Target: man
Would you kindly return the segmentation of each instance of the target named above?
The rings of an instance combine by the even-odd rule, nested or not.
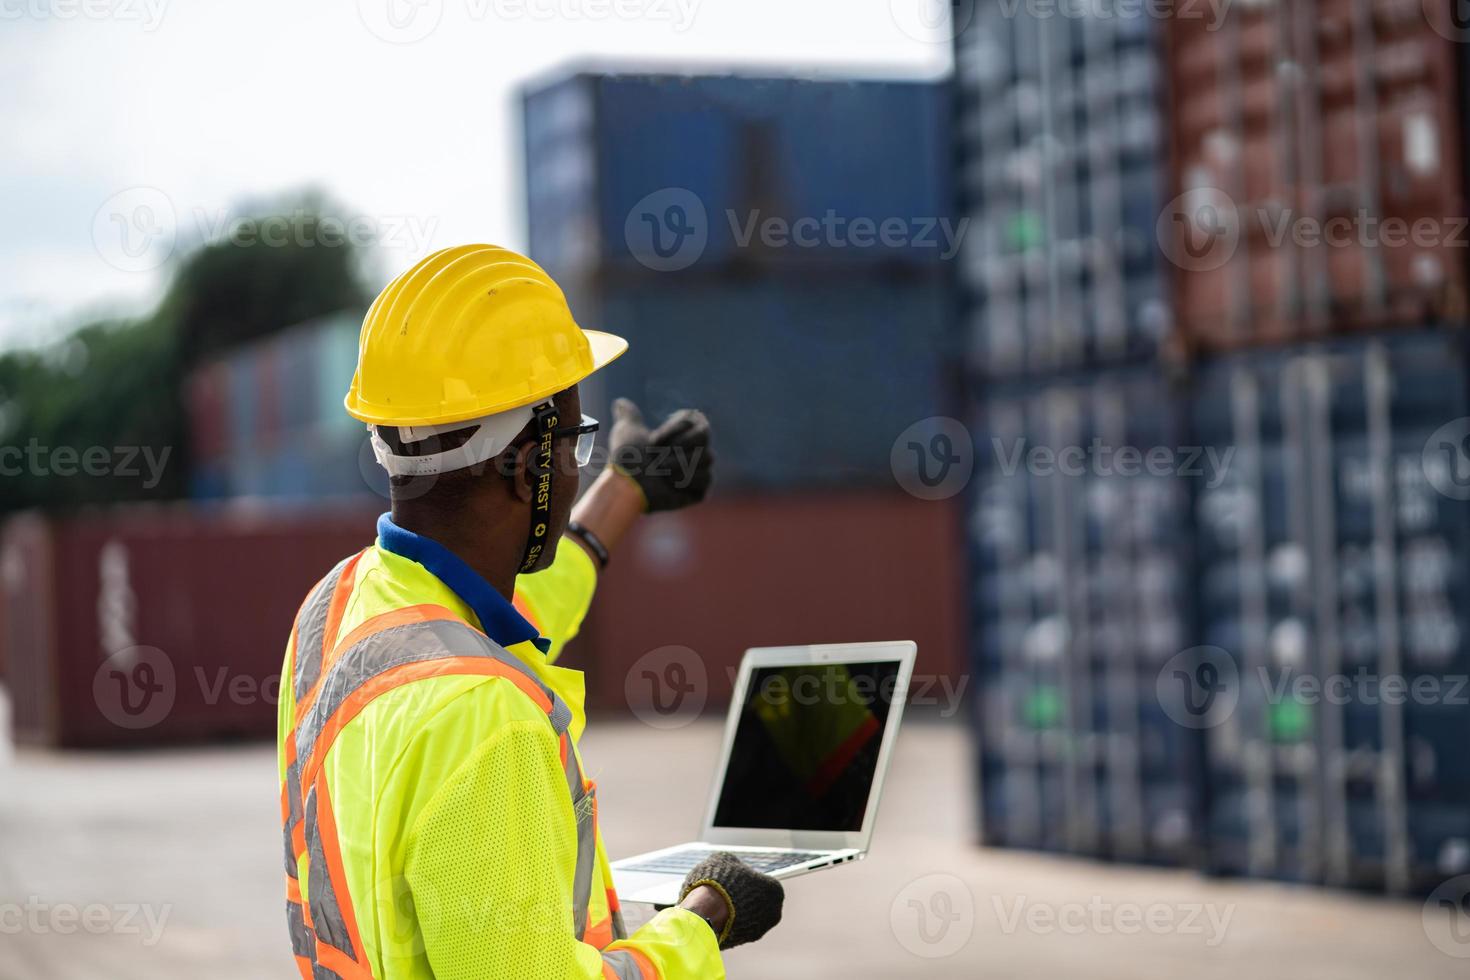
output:
[[[640,513],[697,503],[709,485],[708,426],[700,413],[683,411],[650,433],[630,403],[619,402],[612,436],[613,462],[574,509],[579,466],[587,461],[597,423],[581,415],[577,384],[626,350],[622,339],[576,326],[560,289],[532,261],[496,246],[472,245],[435,252],[386,286],[365,317],[347,411],[370,427],[376,456],[391,476],[392,511],[379,520],[377,543],[340,563],[307,595],[287,646],[279,721],[288,923],[298,966],[307,978],[722,978],[719,950],[758,938],[780,919],[781,886],[723,854],[691,872],[681,902],[627,937],[597,823],[596,786],[585,775],[577,744],[584,723],[582,674],[552,662],[587,610],[600,564]]]

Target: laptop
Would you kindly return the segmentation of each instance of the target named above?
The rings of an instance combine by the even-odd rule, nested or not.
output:
[[[694,866],[715,851],[729,851],[754,868],[782,880],[862,858],[868,850],[889,758],[902,715],[917,648],[912,641],[895,641],[750,649],[744,654],[736,680],[711,796],[699,839],[612,862],[614,881],[620,900],[665,906],[677,903],[683,879]]]

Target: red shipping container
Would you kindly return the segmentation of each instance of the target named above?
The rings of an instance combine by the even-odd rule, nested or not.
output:
[[[311,585],[338,560],[372,540],[374,512],[272,511],[168,505],[98,511],[62,521],[27,514],[9,521],[0,534],[0,568],[3,572],[3,655],[18,741],[61,746],[112,746],[177,742],[226,737],[269,737],[274,732],[277,686],[285,641],[297,609]]]
[[[599,593],[580,635],[568,649],[566,663],[588,670],[588,698],[593,707],[619,711],[644,708],[651,693],[642,679],[644,667],[663,670],[671,647],[687,683],[701,685],[698,672],[705,674],[700,694],[711,707],[729,702],[734,671],[744,650],[756,646],[908,639],[919,645],[913,694],[946,702],[943,676],[952,692],[964,665],[964,548],[958,507],[951,502],[924,502],[896,492],[852,492],[718,500],[643,521],[620,546],[599,584]]]
[[[281,658],[290,625],[311,584],[340,559],[372,541],[377,509],[295,509],[171,505],[118,508],[65,519],[20,515],[0,529],[0,651],[19,741],[69,747],[103,747],[273,735]],[[728,700],[733,670],[747,646],[911,638],[920,646],[914,692],[957,710],[964,630],[961,538],[957,508],[890,492],[709,501],[701,506],[644,520],[618,548],[581,634],[567,651],[566,664],[587,670],[592,706],[620,712],[631,708],[624,686],[640,656],[672,644],[694,650],[709,678],[705,693],[711,706]]]
[[[1187,348],[1206,351],[1288,342],[1338,331],[1416,326],[1465,317],[1470,243],[1465,226],[1460,46],[1434,29],[1420,0],[1321,0],[1314,4],[1283,2],[1231,5],[1218,25],[1213,18],[1176,16],[1168,19],[1176,200],[1172,241],[1163,242],[1175,261],[1178,319]]]

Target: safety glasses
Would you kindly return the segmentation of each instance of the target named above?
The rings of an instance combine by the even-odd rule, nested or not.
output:
[[[553,436],[576,435],[577,439],[574,452],[575,457],[578,467],[584,467],[589,463],[595,444],[595,435],[601,424],[595,419],[583,413],[579,425],[556,428],[552,430]]]

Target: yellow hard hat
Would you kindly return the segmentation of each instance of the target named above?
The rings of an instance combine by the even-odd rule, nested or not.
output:
[[[431,425],[474,419],[539,402],[575,384],[621,355],[629,346],[622,337],[581,328],[575,323],[561,288],[532,260],[498,246],[475,244],[444,249],[431,254],[397,277],[381,292],[365,316],[360,335],[358,365],[344,403],[350,416],[369,424],[399,426]]]

